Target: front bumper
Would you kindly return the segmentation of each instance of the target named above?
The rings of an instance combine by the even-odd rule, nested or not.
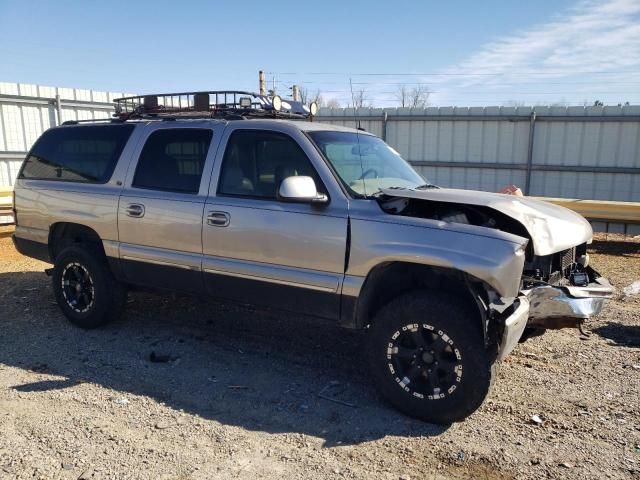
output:
[[[505,319],[504,328],[498,351],[497,360],[501,361],[513,350],[518,343],[524,331],[527,326],[530,308],[530,303],[528,298],[524,295],[517,298],[514,302],[514,308],[510,315]]]
[[[593,270],[587,267],[591,282],[585,287],[541,285],[524,292],[529,299],[530,305],[528,327],[546,329],[556,329],[570,327],[577,327],[583,322],[599,314],[615,290],[606,278],[600,276]]]
[[[497,360],[501,361],[513,350],[522,337],[525,329],[530,328],[542,330],[572,327],[579,327],[581,323],[600,313],[608,300],[613,294],[615,290],[607,280],[588,267],[589,275],[593,281],[584,287],[541,285],[522,292],[505,313],[504,325],[498,350]]]

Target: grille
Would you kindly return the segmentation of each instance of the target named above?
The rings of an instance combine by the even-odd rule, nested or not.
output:
[[[559,268],[561,272],[566,273],[567,269],[569,269],[575,262],[575,247],[559,252]]]

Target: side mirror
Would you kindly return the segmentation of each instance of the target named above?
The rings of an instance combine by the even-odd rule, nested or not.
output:
[[[291,176],[285,178],[281,183],[278,192],[278,200],[285,202],[306,203],[323,204],[328,202],[328,196],[318,193],[313,178],[306,176]]]

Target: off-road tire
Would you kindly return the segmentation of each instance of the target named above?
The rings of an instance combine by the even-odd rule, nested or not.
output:
[[[52,277],[54,293],[58,304],[71,323],[81,328],[90,329],[99,327],[119,317],[123,311],[126,301],[126,290],[122,284],[116,280],[110,270],[102,252],[90,246],[71,246],[66,248],[56,257]],[[87,293],[82,300],[74,305],[74,288],[70,287],[70,280],[77,283],[80,277]]]
[[[399,296],[380,309],[374,317],[368,333],[367,351],[371,374],[381,396],[405,414],[433,423],[446,424],[462,420],[472,414],[482,404],[490,389],[495,371],[484,346],[484,337],[478,311],[452,294],[441,291],[414,291]],[[408,357],[412,363],[409,369],[412,377],[419,376],[408,383],[403,381],[401,361],[405,362]],[[421,348],[429,350],[433,344],[436,353],[419,353],[420,363],[415,358],[414,345],[427,339]],[[442,390],[433,390],[432,377],[436,385],[442,384]],[[438,355],[442,356],[439,363],[432,363],[438,359]],[[427,354],[427,364],[423,359]],[[442,366],[453,366],[447,369]],[[420,336],[414,337],[417,332]]]

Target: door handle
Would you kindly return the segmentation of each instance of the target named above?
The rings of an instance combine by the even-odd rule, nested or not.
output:
[[[227,212],[217,211],[210,211],[207,215],[207,224],[211,226],[215,226],[224,227],[228,226],[230,222],[230,216]]]
[[[125,210],[127,215],[131,217],[139,218],[143,217],[145,213],[145,209],[144,205],[140,204],[128,204]]]

